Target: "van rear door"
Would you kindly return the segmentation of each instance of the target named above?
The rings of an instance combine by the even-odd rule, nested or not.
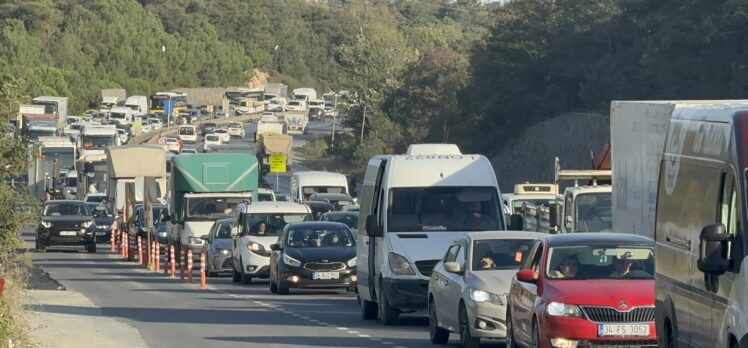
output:
[[[377,238],[368,236],[366,226],[367,217],[370,215],[375,216],[379,222],[380,226],[382,221],[379,212],[383,198],[382,189],[382,182],[386,167],[386,160],[376,158],[369,161],[365,175],[362,195],[360,203],[358,227],[358,232],[360,236],[357,239],[357,258],[358,262],[357,266],[358,284],[359,295],[363,299],[371,301],[375,299],[374,292],[376,276],[377,272],[376,267],[377,263],[376,256]]]

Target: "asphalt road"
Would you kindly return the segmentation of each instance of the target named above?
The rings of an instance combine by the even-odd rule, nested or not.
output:
[[[292,289],[289,296],[271,295],[267,280],[255,279],[251,285],[234,284],[230,277],[209,278],[207,289],[199,289],[199,278],[196,271],[193,285],[186,281],[149,271],[136,264],[123,262],[117,254],[110,253],[107,244],[99,244],[98,253],[90,254],[76,248],[51,248],[45,253],[32,252],[33,262],[66,288],[83,294],[93,303],[101,308],[102,315],[122,321],[137,329],[147,344],[154,347],[325,347],[429,347],[427,319],[424,313],[403,315],[399,326],[386,327],[377,321],[366,321],[361,318],[355,295],[344,291],[322,290],[309,291]],[[74,306],[46,306],[45,311],[53,313],[84,315],[90,311]],[[310,133],[328,131],[329,123],[314,122]],[[27,249],[33,249],[34,235],[28,231],[23,235]],[[294,147],[302,146],[313,134],[296,137]],[[288,192],[288,175],[282,175],[280,192]],[[232,144],[246,144],[254,150],[254,143],[244,139],[232,140]],[[449,345],[457,347],[457,335],[453,334]],[[248,124],[246,130],[250,137],[254,129],[254,124]],[[296,164],[291,170],[304,170]]]

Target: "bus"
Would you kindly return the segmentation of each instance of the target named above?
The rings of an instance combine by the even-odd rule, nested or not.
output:
[[[187,110],[187,94],[180,92],[158,92],[154,95],[151,98],[149,113],[157,113],[168,114],[175,110],[178,112],[182,112]]]

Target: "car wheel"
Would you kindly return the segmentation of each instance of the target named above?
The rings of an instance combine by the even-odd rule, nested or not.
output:
[[[39,252],[45,252],[46,250],[46,248],[43,243],[41,243],[37,238],[35,245],[35,249]]]
[[[470,330],[470,322],[464,304],[460,306],[459,315],[460,343],[461,347],[472,348],[479,347],[480,343],[480,337],[473,337]]]
[[[361,308],[362,319],[367,320],[372,320],[377,318],[377,310],[378,312],[377,304],[374,302],[365,300],[358,297]]]
[[[442,345],[446,344],[449,339],[450,332],[438,326],[437,314],[436,311],[434,301],[430,299],[429,304],[429,330],[430,340],[433,344]]]
[[[540,337],[538,325],[537,320],[533,320],[532,329],[531,348],[539,348],[540,342]]]
[[[513,325],[511,316],[511,312],[507,309],[506,322],[506,345],[505,343],[506,348],[518,348],[517,344],[514,338],[513,329]]]
[[[382,290],[379,293],[379,306],[378,310],[380,319],[384,325],[392,326],[398,324],[399,314],[400,314],[398,310],[390,306],[390,305]]]
[[[90,253],[96,253],[97,249],[97,244],[94,242],[87,246],[87,252]]]
[[[251,284],[253,278],[243,273],[241,275],[241,283],[244,284]]]
[[[664,348],[677,348],[678,346],[672,326],[671,322],[668,319],[665,323],[665,337],[663,337],[664,341]]]
[[[346,290],[348,292],[355,292],[356,290],[356,288],[354,287],[347,287]]]

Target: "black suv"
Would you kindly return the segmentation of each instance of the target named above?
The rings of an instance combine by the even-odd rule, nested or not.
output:
[[[204,123],[201,128],[201,135],[204,136],[208,134],[214,133],[215,130],[217,126],[215,123],[210,122],[208,123]]]
[[[82,201],[72,200],[53,200],[47,202],[43,205],[39,224],[36,231],[36,249],[40,251],[45,251],[48,246],[59,245],[76,245],[85,246],[88,252],[92,253],[96,252],[95,227],[94,219],[86,203]]]

